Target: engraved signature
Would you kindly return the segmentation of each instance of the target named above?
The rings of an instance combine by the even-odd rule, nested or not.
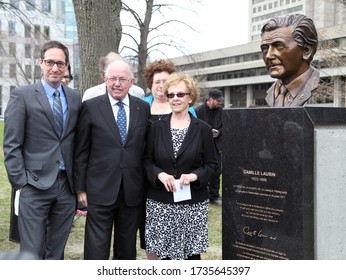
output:
[[[268,238],[272,240],[276,240],[276,237],[270,236],[266,235],[268,234],[263,233],[263,231],[262,229],[258,230],[254,230],[249,227],[251,226],[247,226],[243,227],[243,233],[249,236],[254,237],[264,238]]]

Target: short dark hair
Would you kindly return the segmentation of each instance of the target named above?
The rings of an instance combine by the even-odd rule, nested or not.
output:
[[[290,14],[292,15],[287,15],[270,19],[261,29],[261,37],[266,32],[272,31],[279,28],[288,27],[292,26],[293,30],[292,34],[294,39],[301,48],[304,49],[306,45],[312,46],[312,53],[309,62],[311,62],[317,50],[318,42],[318,34],[315,26],[313,20],[309,18],[304,15],[298,14]]]
[[[57,48],[62,49],[65,55],[65,62],[68,63],[69,61],[69,53],[68,49],[65,45],[58,41],[56,41],[52,40],[54,41],[49,41],[44,44],[41,49],[41,53],[40,55],[42,60],[45,59],[45,52],[49,49],[53,48]]]

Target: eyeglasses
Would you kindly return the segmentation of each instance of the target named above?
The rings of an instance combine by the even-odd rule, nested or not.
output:
[[[113,77],[109,77],[111,78],[107,78],[107,82],[108,80],[111,84],[115,84],[117,81],[121,84],[126,84],[130,79],[131,78],[126,79],[128,78],[121,78]]]
[[[190,95],[189,93],[179,92],[178,93],[174,94],[176,93],[168,93],[167,96],[170,100],[171,99],[175,97],[173,96],[177,96],[178,98],[182,98],[186,95]]]
[[[58,68],[63,68],[67,66],[67,63],[62,61],[47,60],[43,60],[46,66],[52,67],[56,64]]]

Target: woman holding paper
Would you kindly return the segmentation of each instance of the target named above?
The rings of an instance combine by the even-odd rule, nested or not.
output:
[[[145,235],[146,243],[146,249],[149,254],[149,259],[189,259],[196,260],[201,259],[200,254],[206,252],[208,245],[208,184],[217,167],[216,152],[213,143],[212,129],[208,124],[194,117],[189,111],[189,107],[193,106],[199,95],[199,90],[195,82],[190,76],[180,73],[174,73],[169,76],[164,86],[164,93],[167,97],[172,110],[170,116],[152,124],[148,137],[145,161],[145,166],[149,187],[147,202]]]

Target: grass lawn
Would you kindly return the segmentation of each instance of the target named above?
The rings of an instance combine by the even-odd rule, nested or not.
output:
[[[19,244],[9,241],[10,204],[11,187],[8,181],[6,171],[4,166],[3,143],[3,121],[0,121],[0,252],[15,250],[18,250]],[[209,210],[209,248],[206,254],[202,254],[202,259],[209,260],[222,260],[221,237],[221,207],[210,205]],[[78,260],[83,258],[83,251],[84,229],[85,217],[76,217],[65,251],[65,259],[72,260]],[[145,253],[138,244],[138,259],[146,259]]]

